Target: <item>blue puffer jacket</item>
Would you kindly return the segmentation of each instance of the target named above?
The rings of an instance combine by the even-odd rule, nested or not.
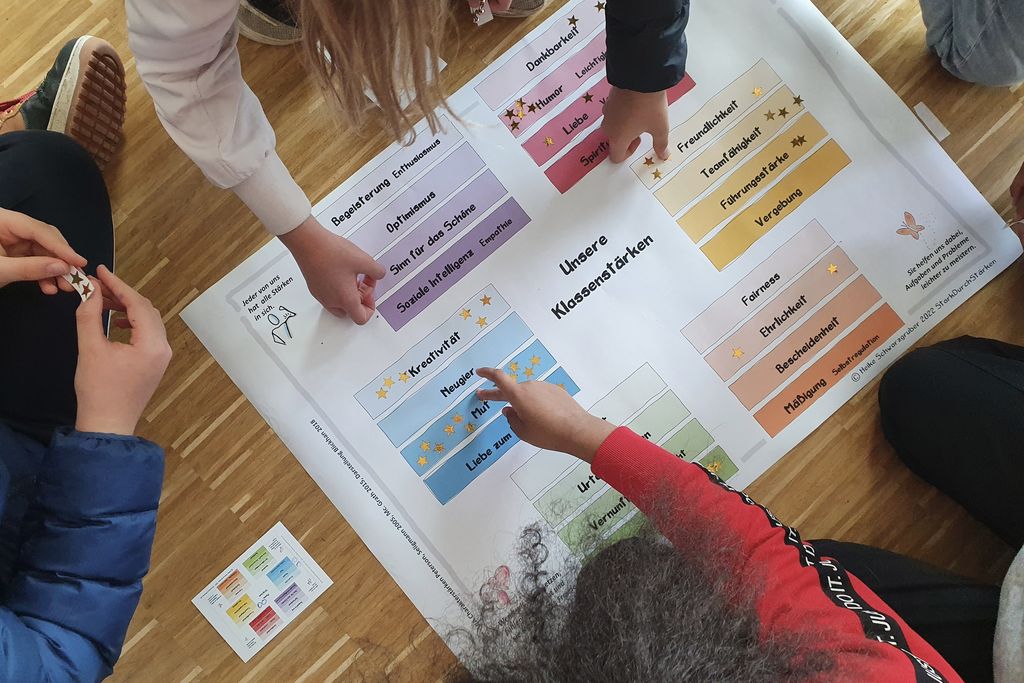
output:
[[[148,571],[163,473],[163,452],[158,446],[138,438],[58,430],[48,448],[0,423],[0,590],[0,681],[27,683],[38,681],[97,681],[109,675],[120,654],[127,628],[141,596],[141,579]]]

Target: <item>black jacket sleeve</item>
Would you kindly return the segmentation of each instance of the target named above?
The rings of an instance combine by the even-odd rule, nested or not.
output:
[[[609,82],[615,87],[642,92],[654,92],[670,88],[681,81],[685,72],[687,48],[684,32],[689,18],[689,0],[607,0],[605,8],[607,27],[607,73]]]

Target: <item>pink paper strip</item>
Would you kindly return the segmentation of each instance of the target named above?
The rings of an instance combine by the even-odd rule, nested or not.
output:
[[[545,174],[562,195],[570,189],[589,172],[607,158],[610,146],[607,136],[600,129],[593,132],[545,170]],[[667,95],[670,106],[695,87],[695,81],[687,74],[680,83],[669,90]]]
[[[591,0],[584,0],[572,8],[571,12],[558,20],[547,30],[519,50],[507,61],[495,70],[475,87],[478,94],[491,109],[495,110],[553,63],[578,45],[604,22],[603,11],[597,9],[597,4]],[[572,24],[571,19],[577,20]]]
[[[559,66],[551,73],[525,94],[519,97],[507,108],[499,113],[499,119],[517,137],[521,136],[532,123],[556,107],[557,104],[566,99],[585,81],[604,71],[606,51],[605,31],[601,31],[582,49]]]
[[[602,114],[603,105],[610,90],[610,85],[606,79],[602,80],[584,92],[564,110],[550,120],[533,136],[523,143],[523,147],[537,164],[541,166],[555,156],[570,143],[575,136],[595,123]]]

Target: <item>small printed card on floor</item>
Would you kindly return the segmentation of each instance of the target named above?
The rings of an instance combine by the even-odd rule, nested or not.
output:
[[[280,521],[266,533],[192,600],[195,606],[246,663],[302,612],[333,583]]]

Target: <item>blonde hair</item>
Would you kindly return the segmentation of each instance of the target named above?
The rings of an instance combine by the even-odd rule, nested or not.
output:
[[[440,107],[449,111],[438,65],[440,46],[448,31],[451,19],[450,0],[291,0],[292,9],[302,33],[302,51],[317,82],[335,105],[343,123],[357,129],[362,127],[370,110],[364,90],[371,92],[379,104],[384,127],[396,139],[409,143],[414,137],[413,126],[424,117],[434,133],[441,127],[436,110]],[[413,100],[403,109],[402,93]]]

